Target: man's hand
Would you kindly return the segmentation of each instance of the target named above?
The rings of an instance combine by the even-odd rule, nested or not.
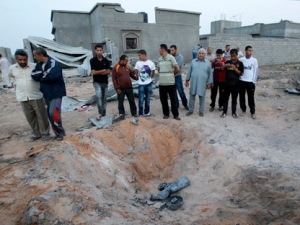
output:
[[[213,86],[211,84],[207,84],[207,89],[209,89]]]
[[[117,94],[121,94],[121,90],[119,88],[116,90]]]
[[[190,81],[186,80],[185,85],[187,87],[189,87],[189,82]]]

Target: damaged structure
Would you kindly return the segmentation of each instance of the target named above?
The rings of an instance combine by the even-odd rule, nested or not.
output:
[[[102,42],[106,37],[114,42],[119,51],[119,54],[125,54],[131,57],[137,57],[137,52],[141,49],[145,49],[149,59],[156,59],[160,56],[158,52],[160,44],[164,43],[169,46],[173,44],[177,45],[180,52],[183,55],[186,62],[190,62],[192,59],[191,51],[194,45],[199,43],[199,26],[201,13],[160,8],[155,7],[155,23],[148,23],[147,15],[145,12],[137,13],[126,13],[119,3],[98,3],[88,12],[67,11],[57,10],[52,10],[51,15],[51,21],[53,26],[52,33],[55,37],[55,41],[72,46],[82,47],[90,50],[94,44]]]
[[[204,47],[211,47],[214,49],[222,48],[223,50],[227,44],[231,45],[231,48],[238,46],[244,51],[245,46],[250,45],[254,48],[254,56],[258,59],[259,65],[269,65],[291,63],[295,63],[300,62],[298,55],[300,48],[300,24],[292,22],[287,20],[283,20],[277,23],[267,24],[259,23],[249,26],[241,26],[243,23],[236,21],[220,20],[211,22],[211,34],[200,35],[200,44]]]

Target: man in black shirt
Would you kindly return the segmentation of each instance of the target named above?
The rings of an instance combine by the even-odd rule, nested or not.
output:
[[[231,102],[232,110],[232,114],[233,118],[238,118],[238,116],[236,112],[237,100],[238,95],[239,91],[239,77],[243,75],[244,69],[243,63],[242,62],[238,60],[238,54],[237,49],[231,49],[230,52],[231,60],[226,61],[226,63],[222,66],[222,70],[225,70],[225,78],[223,98],[223,112],[220,117],[225,118],[227,113],[228,105],[229,98],[231,93],[232,104]]]
[[[103,52],[103,46],[99,45],[96,45],[94,49],[95,49],[96,56],[90,60],[91,70],[91,71],[93,75],[93,84],[95,89],[97,101],[97,104],[99,116],[96,117],[97,120],[101,120],[101,117],[106,115],[106,102],[108,86],[108,76],[110,73],[110,65],[109,60],[102,56]]]

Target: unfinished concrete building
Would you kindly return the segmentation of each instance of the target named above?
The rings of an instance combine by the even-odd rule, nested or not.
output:
[[[179,51],[184,56],[185,62],[190,62],[192,59],[191,51],[194,45],[199,44],[199,25],[201,13],[177,10],[159,8],[155,7],[155,23],[148,23],[147,17],[147,13],[126,13],[119,3],[97,3],[90,12],[63,11],[59,10],[52,10],[51,19],[53,25],[52,32],[57,42],[73,46],[80,46],[89,49],[96,43],[101,43],[105,38],[109,38],[119,50],[119,54],[125,54],[132,57],[137,57],[138,50],[145,49],[150,59],[157,60],[159,56],[159,45],[164,43],[169,46],[173,44],[177,45]]]

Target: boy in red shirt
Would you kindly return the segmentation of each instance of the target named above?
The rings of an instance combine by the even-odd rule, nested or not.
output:
[[[214,111],[216,98],[218,91],[219,88],[219,100],[218,98],[219,111],[222,111],[223,109],[223,89],[225,78],[225,72],[226,71],[222,70],[222,67],[226,61],[226,59],[224,58],[222,58],[223,53],[222,49],[217,49],[216,53],[216,57],[212,63],[212,68],[214,69],[213,74],[213,82],[214,80],[213,86],[211,89],[211,103],[210,105],[211,107],[209,111],[212,112]]]

